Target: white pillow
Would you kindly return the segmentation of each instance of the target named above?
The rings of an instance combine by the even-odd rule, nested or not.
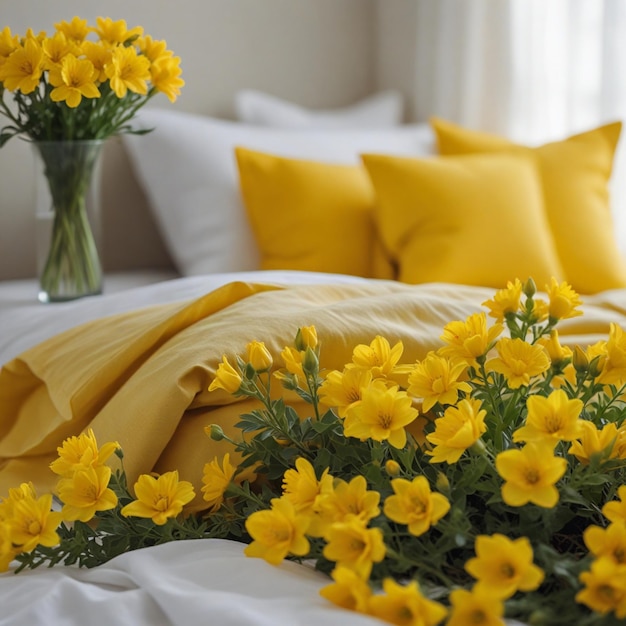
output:
[[[146,135],[123,135],[133,168],[145,192],[170,253],[182,275],[254,270],[259,268],[259,254],[246,214],[240,191],[234,148],[240,146],[281,156],[347,164],[359,164],[359,153],[376,151],[390,154],[424,156],[434,154],[434,141],[431,129],[427,124],[408,125],[386,130],[289,131],[253,126],[165,109],[147,108],[140,111],[136,119],[135,128],[154,128]]]
[[[398,92],[390,90],[381,92],[360,101],[349,107],[325,110],[312,110],[255,90],[249,89],[239,91],[235,97],[235,109],[237,118],[240,122],[277,128],[305,129],[385,128],[401,124],[403,116],[403,96]]]

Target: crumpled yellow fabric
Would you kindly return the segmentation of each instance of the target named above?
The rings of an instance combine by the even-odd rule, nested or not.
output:
[[[131,485],[140,473],[178,469],[181,478],[192,481],[199,492],[204,464],[225,452],[230,443],[213,441],[203,432],[206,425],[216,423],[232,434],[238,415],[250,408],[246,400],[236,399],[222,391],[207,392],[222,355],[244,354],[248,341],[264,341],[279,365],[281,349],[292,344],[298,326],[315,325],[321,345],[321,367],[340,370],[351,358],[354,345],[370,342],[379,333],[393,343],[401,339],[405,347],[402,363],[411,363],[441,345],[440,335],[445,324],[485,309],[480,305],[495,294],[492,289],[445,284],[409,285],[388,281],[374,281],[361,284],[319,285],[290,287],[234,282],[190,302],[160,305],[97,320],[60,334],[23,353],[0,369],[0,496],[10,488],[30,479],[38,489],[51,490],[57,479],[48,468],[64,438],[92,427],[100,443],[118,440],[124,451],[124,465]],[[587,315],[563,323],[563,343],[586,345],[606,336],[611,321],[626,324],[626,291],[615,291],[588,298]]]

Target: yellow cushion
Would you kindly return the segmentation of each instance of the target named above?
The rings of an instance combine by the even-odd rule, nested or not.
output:
[[[282,269],[338,273],[377,278],[394,278],[394,271],[377,238],[373,216],[374,192],[364,168],[356,165],[340,165],[279,157],[238,147],[236,151],[242,196],[254,234],[260,250],[262,269]]]
[[[609,289],[626,287],[626,265],[615,240],[609,200],[608,184],[611,174],[614,154],[621,130],[621,122],[616,122],[555,142],[532,148],[515,144],[494,135],[468,130],[444,120],[432,119],[431,123],[436,135],[440,154],[445,155],[490,152],[513,152],[530,154],[535,160],[541,173],[545,207],[557,250],[568,282],[580,293],[593,293]]]
[[[410,283],[447,282],[503,288],[510,279],[532,277],[540,287],[549,282],[552,276],[561,279],[563,273],[554,246],[543,208],[540,180],[534,162],[529,157],[514,155],[471,155],[417,159],[368,154],[361,156],[375,188],[377,198],[376,217],[383,243],[398,264],[399,280]]]

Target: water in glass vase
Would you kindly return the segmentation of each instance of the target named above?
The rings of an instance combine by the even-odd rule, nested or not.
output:
[[[37,260],[39,283],[39,300],[43,302],[60,302],[102,293],[102,272],[98,248],[100,207],[99,168],[103,140],[87,141],[54,141],[33,143],[36,161]]]

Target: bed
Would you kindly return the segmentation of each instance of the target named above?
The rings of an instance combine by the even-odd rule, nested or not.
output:
[[[103,295],[46,306],[35,303],[34,281],[5,281],[0,288],[0,494],[29,479],[42,491],[53,487],[49,465],[63,439],[91,427],[100,441],[119,441],[125,452],[125,468],[130,482],[143,473],[177,471],[200,488],[199,468],[211,456],[224,453],[226,443],[207,440],[203,431],[210,421],[227,430],[246,406],[220,390],[208,393],[224,355],[242,354],[250,340],[264,341],[276,361],[299,327],[314,324],[321,344],[334,347],[323,369],[341,368],[357,344],[369,343],[378,333],[404,342],[407,362],[418,361],[440,346],[443,326],[476,313],[508,280],[533,278],[542,292],[554,276],[570,282],[583,296],[584,316],[565,320],[560,330],[563,346],[590,346],[606,338],[612,324],[626,325],[626,270],[612,237],[606,189],[620,126],[612,123],[548,146],[527,149],[444,122],[366,129],[278,129],[162,109],[145,109],[137,124],[154,132],[124,139],[124,146],[177,272],[141,272],[107,277]],[[285,562],[276,567],[244,556],[244,544],[220,538],[170,543],[124,554],[94,569],[56,568],[1,575],[2,624],[52,623],[187,624],[206,620],[225,625],[275,624],[378,624],[379,620],[335,607],[318,595],[328,578],[308,565]],[[575,175],[553,167],[565,160]],[[411,206],[426,207],[417,220]]]

